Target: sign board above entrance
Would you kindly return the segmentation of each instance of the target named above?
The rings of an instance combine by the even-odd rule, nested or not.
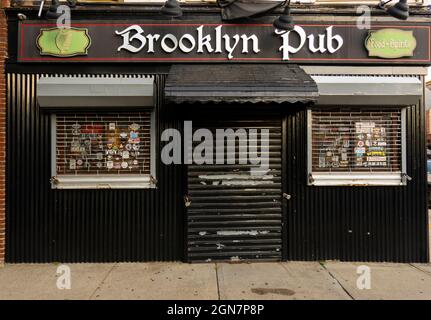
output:
[[[54,23],[27,20],[19,23],[18,62],[201,62],[270,62],[371,64],[380,63],[390,63],[426,65],[431,63],[430,44],[430,26],[404,23],[395,25],[372,24],[372,30],[358,29],[355,23],[312,24],[298,22],[293,31],[287,32],[275,31],[272,24],[234,24],[181,21],[171,22],[149,21],[74,21],[71,29],[59,30]],[[382,49],[382,45],[389,46]]]

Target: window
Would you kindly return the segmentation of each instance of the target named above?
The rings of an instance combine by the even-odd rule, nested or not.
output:
[[[309,110],[308,139],[308,152],[309,184],[316,185],[398,185],[405,184],[406,178],[404,164],[404,142],[404,110],[399,108],[373,109],[325,108]]]
[[[54,157],[53,174],[53,187],[58,188],[146,188],[154,186],[154,159],[152,159],[154,143],[152,131],[153,113],[149,111],[142,111],[138,112],[104,112],[92,113],[88,112],[70,113],[58,113],[53,116],[53,153]]]

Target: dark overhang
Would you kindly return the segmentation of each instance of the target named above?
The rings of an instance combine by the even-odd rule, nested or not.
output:
[[[293,64],[211,64],[192,65],[190,64],[172,65],[165,84],[165,98],[168,103],[218,103],[222,102],[229,103],[314,103],[318,97],[318,90],[315,81],[302,69],[298,66]]]

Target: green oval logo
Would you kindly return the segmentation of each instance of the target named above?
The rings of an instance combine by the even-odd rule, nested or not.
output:
[[[47,55],[59,57],[70,57],[80,55],[86,55],[91,43],[90,38],[88,34],[88,30],[84,28],[42,28],[37,39],[37,44],[41,55]]]
[[[415,37],[413,35],[413,31],[409,30],[410,31],[390,28],[386,28],[375,31],[370,31],[365,41],[365,46],[368,51],[368,55],[382,58],[391,59],[413,56],[413,54],[417,44]]]

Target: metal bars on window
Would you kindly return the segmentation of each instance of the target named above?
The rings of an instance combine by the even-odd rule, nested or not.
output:
[[[359,176],[362,184],[364,178],[373,180],[373,184],[379,184],[378,177],[391,177],[399,180],[404,169],[403,162],[404,139],[403,112],[402,108],[387,108],[383,109],[363,108],[338,108],[331,108],[313,109],[309,111],[308,135],[309,147],[308,163],[309,171],[309,178],[312,185],[316,177],[326,181],[330,180],[332,184],[337,184],[336,177],[342,177],[343,183],[355,184],[357,181],[346,181],[346,175],[355,176],[356,180]]]
[[[151,111],[143,112],[106,112],[92,113],[88,112],[72,113],[56,113],[55,118],[55,158],[57,175],[120,175],[129,174],[140,175],[150,175],[151,168],[150,164],[151,154]]]

